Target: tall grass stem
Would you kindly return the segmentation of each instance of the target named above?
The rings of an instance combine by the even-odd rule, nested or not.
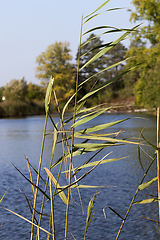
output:
[[[160,168],[159,164],[160,166],[159,159],[159,149],[157,149],[157,170],[158,184],[158,197],[159,211],[159,222],[160,220]],[[159,148],[159,106],[157,109],[157,148]]]

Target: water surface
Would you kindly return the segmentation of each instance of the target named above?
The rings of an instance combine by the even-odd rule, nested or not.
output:
[[[103,156],[112,151],[110,158],[130,156],[126,159],[98,166],[95,170],[82,181],[82,184],[93,185],[103,185],[107,187],[101,189],[96,199],[94,208],[95,214],[87,235],[87,239],[107,239],[105,240],[115,239],[116,235],[121,223],[121,219],[111,211],[108,207],[112,208],[124,217],[133,196],[143,176],[143,171],[139,163],[137,150],[137,146],[130,145],[126,146],[121,146],[105,148],[95,160],[100,160]],[[37,116],[18,119],[0,119],[0,177],[1,175],[0,187],[1,197],[8,188],[7,193],[0,206],[5,207],[31,220],[31,215],[23,193],[32,201],[32,196],[30,184],[21,176],[13,166],[12,163],[28,178],[28,171],[25,156],[27,156],[32,165],[37,169],[39,160],[45,117],[43,116]],[[86,128],[97,124],[101,124],[130,117],[131,119],[105,130],[108,132],[116,132],[122,129],[121,137],[133,139],[139,137],[140,131],[144,128],[143,133],[146,139],[156,145],[156,118],[149,114],[104,114],[93,121],[85,124]],[[158,203],[153,203],[144,205],[134,205],[131,210],[121,235],[119,239],[123,240],[134,239],[159,239],[157,227],[155,223],[144,219],[142,216],[156,220],[158,219]],[[68,239],[73,239],[70,233],[71,232],[77,240],[83,239],[87,210],[87,206],[96,189],[87,190],[82,189],[81,192],[85,215],[83,216],[76,189],[73,192],[73,197],[76,202],[71,202],[69,214],[69,228]],[[30,239],[30,224],[8,212],[0,207],[0,239],[11,240]],[[65,207],[58,195],[55,204],[56,232],[56,239],[63,239],[65,222]],[[47,135],[46,140],[42,166],[48,168],[50,161],[51,155],[52,135]],[[157,195],[157,185],[155,183],[148,188],[139,193],[136,199],[137,201]],[[154,163],[145,181],[147,181],[156,176],[156,167]],[[151,160],[142,152],[141,156],[144,169],[146,169]],[[86,160],[82,155],[73,163],[77,166]],[[153,157],[154,151],[152,148],[144,146],[144,150]],[[42,223],[43,228],[48,228],[48,217],[44,217]],[[61,146],[57,150],[54,161],[56,161],[62,152]],[[43,213],[49,213],[50,207],[50,203],[47,203]],[[49,132],[53,131],[53,126],[49,120],[47,130]],[[39,194],[37,210],[41,201],[41,194]],[[105,207],[107,218],[104,218],[103,211]],[[42,176],[46,177],[45,171],[42,168]],[[55,123],[58,121],[58,117],[54,116]],[[57,177],[57,168],[53,172]],[[46,234],[43,234],[43,239],[47,239]],[[36,179],[35,173],[33,174],[34,182]],[[63,176],[60,183],[64,184]],[[44,183],[41,183],[42,188]]]

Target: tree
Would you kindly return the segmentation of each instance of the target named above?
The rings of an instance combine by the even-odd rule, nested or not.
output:
[[[41,100],[45,98],[45,92],[43,88],[35,84],[32,84],[31,81],[28,85],[28,92],[27,96],[29,99],[30,100],[35,100],[33,99],[40,100]]]
[[[148,21],[148,25],[143,27],[142,28],[140,32],[141,39],[142,37],[145,39],[149,40],[149,41],[152,45],[152,46],[158,43],[159,43],[159,39],[160,35],[159,36],[160,30],[159,28],[160,24],[160,1],[158,0],[140,0],[142,1],[137,0],[133,0],[132,2],[136,9],[136,12],[132,12],[130,20],[137,21],[142,20],[146,20]]]
[[[14,79],[12,80],[4,86],[3,95],[4,96],[6,100],[23,100],[21,101],[25,100],[27,93],[27,83],[24,78],[24,76],[22,79],[18,80]]]
[[[36,63],[38,64],[37,69],[36,77],[40,79],[42,85],[46,86],[51,76],[54,78],[54,88],[56,92],[59,101],[64,101],[70,96],[73,94],[75,71],[74,65],[71,63],[72,57],[70,53],[71,50],[69,48],[69,43],[65,42],[64,43],[60,42],[56,42],[56,43],[51,45],[47,47],[46,51],[41,53],[36,59]]]
[[[128,74],[128,78],[130,82],[135,84],[133,86],[135,95],[135,101],[138,106],[153,107],[158,106],[159,102],[159,84],[156,88],[152,86],[159,83],[159,70],[160,48],[160,1],[152,0],[144,0],[140,1],[134,0],[131,2],[135,5],[136,11],[131,13],[131,20],[137,21],[142,20],[147,20],[147,25],[141,28],[138,32],[133,34],[133,36],[129,51],[128,51],[127,55],[134,57],[128,61],[127,67],[131,67],[136,64],[140,64],[133,72]]]
[[[117,63],[118,62],[125,60],[125,56],[127,51],[127,48],[121,43],[119,43],[109,51],[106,53],[105,58],[105,62],[107,67],[108,67],[112,65]],[[104,72],[103,76],[106,81],[107,79],[107,81],[119,75],[124,69],[124,63],[122,63],[118,65],[114,67],[113,67],[109,70]],[[116,97],[118,96],[118,91],[124,87],[123,78],[119,78],[118,80],[112,83],[110,87],[113,92],[113,96]]]
[[[125,59],[125,55],[127,50],[127,48],[120,43],[119,44],[115,46],[100,58],[87,66],[80,71],[79,78],[79,83],[83,82],[91,76],[112,65],[116,63]],[[99,37],[92,33],[82,45],[81,50],[80,67],[87,63],[89,59],[90,59],[99,52],[99,50],[103,47],[104,47],[103,41]],[[115,77],[119,74],[120,74],[122,70],[124,65],[122,64],[119,65],[101,73],[92,78],[83,85],[82,84],[82,88],[81,92],[84,94],[91,90],[91,88],[95,85],[97,85],[105,81],[109,81],[111,78]],[[123,87],[123,79],[121,78],[115,82],[111,84],[109,92],[110,90],[116,98],[118,90]],[[102,99],[102,95],[104,96],[105,102],[106,100],[106,96],[105,91],[107,90],[103,90],[103,94],[101,91],[101,95],[100,97],[97,93],[96,97]],[[77,59],[78,57],[78,52],[77,54]],[[80,96],[83,94],[79,94]]]
[[[82,43],[82,45],[80,49],[80,65],[79,63],[80,68],[86,63],[95,55],[99,52],[100,48],[99,46],[102,46],[103,41],[100,40],[100,38],[93,34],[91,34],[87,39],[86,41]],[[102,57],[87,66],[80,71],[79,76],[79,84],[80,84],[89,78],[93,75],[97,73],[104,68],[104,58],[102,55]],[[103,78],[103,76],[104,75],[100,74],[92,78],[84,84],[83,83],[82,88],[80,92],[79,93],[79,98],[90,91],[94,86],[100,84]],[[78,58],[79,52],[79,48],[78,49],[77,55],[76,57],[76,61]]]

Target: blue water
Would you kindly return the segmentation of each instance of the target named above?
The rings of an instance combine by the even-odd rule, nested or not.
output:
[[[124,217],[133,196],[143,176],[143,171],[139,163],[137,150],[137,146],[131,145],[105,148],[94,160],[99,160],[109,152],[108,158],[114,158],[128,156],[128,158],[114,162],[100,165],[89,175],[82,181],[82,184],[102,186],[106,186],[99,191],[94,207],[95,214],[87,233],[87,239],[107,239],[105,240],[115,239],[122,220],[109,209],[110,206],[123,217]],[[25,198],[23,192],[33,204],[33,199],[30,185],[13,166],[12,163],[28,178],[28,170],[25,156],[27,156],[32,165],[37,169],[39,161],[45,117],[43,116],[38,116],[19,119],[0,119],[0,198],[8,188],[6,195],[0,205],[13,211],[31,220],[31,215]],[[105,130],[108,132],[117,132],[122,129],[120,137],[133,139],[138,138],[142,129],[145,128],[143,132],[146,139],[156,145],[156,118],[150,115],[149,114],[104,114],[93,121],[85,124],[85,127],[101,124],[130,117],[131,119]],[[142,205],[134,205],[131,210],[123,229],[119,239],[123,240],[134,239],[159,239],[160,235],[159,236],[157,226],[154,222],[144,219],[142,215],[150,219],[158,220],[158,205],[156,201],[155,203]],[[98,189],[81,189],[80,191],[84,208],[84,216],[82,212],[78,195],[76,188],[73,191],[73,202],[71,201],[69,212],[69,220],[68,239],[73,239],[72,234],[78,240],[83,239],[87,212],[87,206],[91,198]],[[13,214],[0,207],[0,239],[11,240],[30,239],[30,233],[31,225]],[[55,217],[56,239],[64,239],[65,213],[65,207],[58,195],[55,200]],[[42,166],[42,177],[47,178],[43,167],[49,167],[51,155],[52,135],[46,136],[45,147]],[[157,195],[157,186],[155,182],[148,188],[138,193],[136,200],[151,198]],[[151,160],[142,152],[141,156],[142,164],[146,170]],[[147,181],[156,176],[156,167],[154,163],[145,181]],[[82,156],[73,161],[76,167],[87,159]],[[48,217],[43,215],[42,226],[48,230]],[[143,149],[153,157],[154,151],[151,147],[143,146]],[[47,201],[44,211],[45,214],[49,214],[51,204]],[[57,149],[54,161],[60,157],[62,152],[61,147]],[[49,120],[47,128],[47,132],[53,132],[53,127]],[[37,207],[37,211],[40,211],[41,195],[39,192]],[[57,177],[58,168],[53,170],[54,177]],[[41,239],[47,239],[47,235],[43,231]],[[60,179],[60,184],[65,185],[64,177]],[[36,182],[36,175],[33,171],[33,181]],[[87,169],[80,172],[78,176],[87,171]],[[58,121],[58,117],[54,116],[55,123]],[[104,208],[107,218],[104,217],[103,210]],[[43,181],[40,186],[44,188]]]

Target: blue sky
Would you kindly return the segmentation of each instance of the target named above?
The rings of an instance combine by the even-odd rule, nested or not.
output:
[[[25,1],[19,0],[1,0],[0,3],[0,68],[0,87],[3,86],[12,79],[19,79],[24,76],[26,81],[38,84],[40,84],[40,80],[35,78],[36,65],[35,61],[37,56],[42,52],[44,52],[48,45],[52,44],[58,41],[64,42],[65,41],[69,42],[72,56],[74,61],[77,52],[79,41],[79,36],[82,14],[85,16],[93,11],[103,3],[106,1],[102,0],[83,0],[79,1],[73,0],[29,0]],[[104,13],[85,26],[84,31],[96,26],[107,25],[124,28],[131,28],[136,24],[129,22],[130,12],[127,12],[127,8],[133,8],[130,0],[111,0],[103,9],[104,10],[117,7],[126,7],[126,9]],[[118,37],[111,34],[109,34],[101,39],[105,42],[111,41]],[[129,46],[129,40],[125,40],[124,45]]]

